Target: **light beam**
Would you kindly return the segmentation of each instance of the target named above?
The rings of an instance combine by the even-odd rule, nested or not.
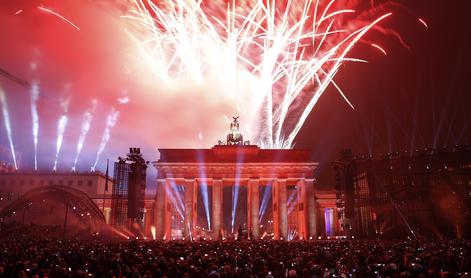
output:
[[[5,94],[1,86],[0,87],[0,102],[2,106],[2,112],[4,120],[4,124],[7,134],[11,151],[12,158],[14,165],[14,166],[17,171],[18,167],[16,157],[12,134],[11,125],[8,107]]]
[[[31,98],[31,104],[32,126],[33,143],[34,147],[34,168],[36,171],[38,167],[37,158],[38,145],[39,125],[39,119],[37,105],[37,100],[38,102],[40,92],[39,87],[39,83],[37,82],[33,82],[31,86],[30,94]]]

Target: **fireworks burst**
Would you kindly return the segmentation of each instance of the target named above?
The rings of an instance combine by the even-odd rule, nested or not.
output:
[[[346,56],[370,29],[384,30],[377,25],[391,15],[382,6],[358,13],[353,7],[345,7],[333,0],[329,2],[308,0],[301,1],[291,0],[277,2],[273,1],[239,1],[228,4],[224,1],[165,1],[159,2],[135,0],[129,4],[127,17],[129,25],[126,30],[136,45],[140,56],[151,69],[159,83],[171,85],[179,81],[188,80],[200,84],[215,77],[223,83],[223,92],[232,98],[235,108],[243,115],[248,115],[247,109],[255,102],[257,113],[253,113],[253,119],[247,119],[257,144],[265,148],[290,148],[307,117],[328,86],[332,84],[353,109],[353,107],[334,80],[342,64],[349,61],[365,62]],[[242,83],[250,83],[251,92],[243,92]]]

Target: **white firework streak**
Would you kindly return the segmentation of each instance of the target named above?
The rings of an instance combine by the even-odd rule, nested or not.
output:
[[[57,169],[57,165],[61,148],[62,147],[63,139],[64,134],[68,119],[66,115],[64,114],[59,118],[57,131],[58,137],[57,135],[56,146],[56,153],[54,162],[53,171],[56,171]]]
[[[106,122],[106,126],[104,131],[100,145],[97,152],[96,159],[92,167],[91,168],[92,171],[94,171],[105,148],[111,136],[111,131],[112,129],[116,124],[118,120],[119,116],[119,111],[114,108],[113,108],[111,112],[108,114]]]
[[[85,113],[83,117],[83,119],[81,127],[81,132],[78,141],[76,149],[76,155],[74,161],[74,163],[72,169],[74,171],[76,170],[76,166],[81,152],[82,151],[85,139],[90,129],[92,119],[96,110],[97,103],[97,99],[93,99],[92,102],[91,106]]]
[[[241,1],[227,5],[226,11],[219,7],[226,7],[225,1],[212,1],[208,4],[201,1],[189,0],[163,1],[156,4],[149,0],[132,0],[128,2],[128,13],[123,17],[128,19],[129,24],[126,30],[130,37],[136,44],[139,55],[152,70],[159,82],[167,83],[187,79],[200,83],[205,82],[205,77],[216,74],[224,82],[227,94],[234,98],[236,107],[242,115],[245,107],[256,100],[261,100],[257,119],[249,119],[248,122],[259,122],[251,127],[257,135],[256,143],[263,148],[291,148],[305,120],[329,85],[333,85],[353,109],[353,107],[333,79],[341,66],[347,61],[366,62],[346,56],[371,28],[381,29],[377,24],[392,14],[384,13],[369,21],[361,19],[349,21],[345,19],[346,15],[358,15],[355,10],[347,8],[334,9],[339,5],[335,1],[325,2],[310,0],[288,0],[281,3],[271,0]],[[242,74],[248,72],[257,82],[258,90],[251,92],[251,100],[244,100],[238,84]]]
[[[63,141],[63,138],[67,124],[68,120],[67,114],[70,101],[70,97],[60,102],[60,106],[61,105],[63,109],[63,113],[60,117],[58,123],[57,131],[56,148],[55,161],[54,159],[53,171],[56,171],[59,157]]]
[[[38,9],[44,12],[49,13],[56,16],[62,20],[66,22],[79,31],[80,31],[80,28],[69,20],[60,14],[50,9],[43,7],[39,6]]]
[[[30,94],[31,96],[31,104],[32,126],[32,130],[34,149],[34,169],[37,170],[37,150],[38,146],[39,124],[39,119],[37,107],[37,102],[39,98],[40,91],[38,82],[34,82],[31,86],[31,90]]]
[[[0,102],[2,106],[2,112],[4,120],[4,125],[7,132],[7,136],[9,141],[12,157],[14,164],[15,169],[18,169],[18,167],[16,159],[16,155],[14,146],[13,142],[11,126],[8,107],[6,99],[6,97],[2,88],[0,86]]]

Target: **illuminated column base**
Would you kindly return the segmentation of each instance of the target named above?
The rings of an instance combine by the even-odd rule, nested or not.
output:
[[[165,221],[165,212],[166,208],[165,203],[166,196],[165,187],[165,180],[163,179],[159,179],[158,181],[157,179],[156,197],[154,207],[154,225],[156,229],[156,239],[160,240],[164,238],[165,234],[165,229],[164,225]]]
[[[248,210],[248,214],[247,218],[249,233],[252,237],[252,239],[259,239],[259,201],[259,179],[250,179],[247,184]]]
[[[309,239],[308,235],[307,234],[307,223],[306,202],[306,189],[304,180],[300,180],[297,184],[298,204],[297,203],[298,225],[298,231],[300,239]]]
[[[307,236],[314,239],[317,238],[317,225],[316,204],[314,188],[314,180],[312,179],[308,179],[310,180],[305,180],[306,196],[307,229]]]
[[[287,196],[286,179],[277,179],[273,185],[272,195],[273,197],[273,221],[274,239],[287,239],[288,230],[287,207]]]

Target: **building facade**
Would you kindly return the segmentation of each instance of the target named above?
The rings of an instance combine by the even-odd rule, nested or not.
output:
[[[306,150],[278,150],[262,149],[245,141],[239,132],[237,118],[234,118],[226,143],[222,142],[210,149],[159,149],[160,159],[153,163],[158,172],[154,214],[155,235],[157,239],[189,238],[207,237],[213,239],[228,237],[247,237],[255,239],[270,237],[277,239],[313,239],[328,233],[334,235],[339,234],[339,226],[334,223],[338,217],[334,192],[316,195],[314,172],[318,164],[310,160],[310,152]],[[325,217],[325,211],[331,212]]]

